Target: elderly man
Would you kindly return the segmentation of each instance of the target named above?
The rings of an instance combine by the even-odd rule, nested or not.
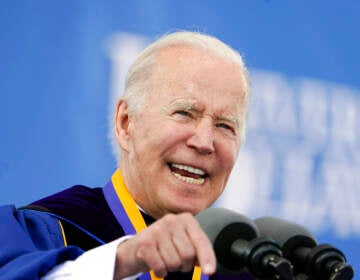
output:
[[[244,138],[249,86],[247,71],[239,54],[217,39],[207,35],[190,32],[177,32],[162,37],[143,51],[129,70],[124,94],[117,104],[114,122],[114,134],[121,151],[119,166],[106,187],[92,189],[82,186],[76,186],[35,202],[20,210],[7,205],[0,211],[6,233],[0,232],[0,275],[6,275],[6,279],[118,279],[157,279],[163,277],[170,279],[224,279],[215,274],[216,260],[211,244],[193,216],[202,210],[211,206],[224,190]],[[252,279],[244,273],[230,279]]]

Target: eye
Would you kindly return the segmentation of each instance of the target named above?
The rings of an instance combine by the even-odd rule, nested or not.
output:
[[[232,133],[232,134],[236,134],[234,127],[233,127],[230,125],[226,123],[220,123],[216,124],[216,127],[218,127],[228,131]]]
[[[186,117],[192,117],[192,114],[190,112],[183,110],[178,110],[174,112],[174,114]]]

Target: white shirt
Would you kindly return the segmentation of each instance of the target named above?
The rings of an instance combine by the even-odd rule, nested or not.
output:
[[[116,251],[118,245],[123,242],[132,237],[133,236],[124,236],[109,243],[95,248],[85,252],[75,260],[67,261],[56,266],[40,279],[43,280],[78,280],[82,279],[91,280],[113,280],[114,274]],[[129,277],[123,278],[123,280],[134,280],[143,273],[140,273]]]

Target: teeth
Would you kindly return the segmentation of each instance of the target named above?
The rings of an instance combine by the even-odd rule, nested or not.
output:
[[[176,168],[190,172],[196,174],[201,175],[205,175],[205,172],[204,171],[200,169],[194,168],[190,166],[178,164],[174,164],[173,162],[172,166]]]
[[[172,172],[175,176],[176,177],[179,179],[184,181],[190,184],[199,185],[203,184],[205,180],[204,178],[195,179],[193,178],[183,176],[177,173]]]
[[[202,176],[206,174],[203,170],[186,165],[171,163],[172,167],[179,169],[184,170],[188,172]],[[181,175],[175,172],[172,172],[175,176],[176,177],[181,180],[190,184],[199,185],[203,184],[205,181],[205,179],[203,178],[193,178]]]

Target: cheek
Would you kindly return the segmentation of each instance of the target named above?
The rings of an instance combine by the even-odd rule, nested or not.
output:
[[[221,169],[227,173],[230,173],[235,163],[238,153],[238,147],[236,144],[232,143],[228,143],[224,142],[218,147],[220,162],[220,163],[223,168]]]
[[[155,132],[157,136],[156,136],[159,142],[160,147],[164,148],[176,148],[177,144],[185,142],[191,133],[189,129],[185,126],[181,124],[178,124],[174,122],[172,122],[168,124],[167,123],[163,123],[159,126],[157,131]]]
[[[160,160],[168,155],[175,150],[180,147],[179,143],[182,143],[186,136],[183,129],[173,124],[169,125],[164,122],[160,123],[146,122],[141,127],[134,135],[134,142],[133,150],[138,161],[141,161],[143,165],[144,163],[149,164],[155,168],[155,163],[160,163],[161,165],[162,160]]]
[[[136,120],[131,128],[131,135],[134,146],[135,149],[139,151],[143,152],[144,149],[148,149],[152,147],[150,146],[156,145],[156,142],[159,141],[158,138],[159,133],[161,130],[161,126],[158,125],[158,122],[149,116],[143,116],[142,119],[136,119]]]

